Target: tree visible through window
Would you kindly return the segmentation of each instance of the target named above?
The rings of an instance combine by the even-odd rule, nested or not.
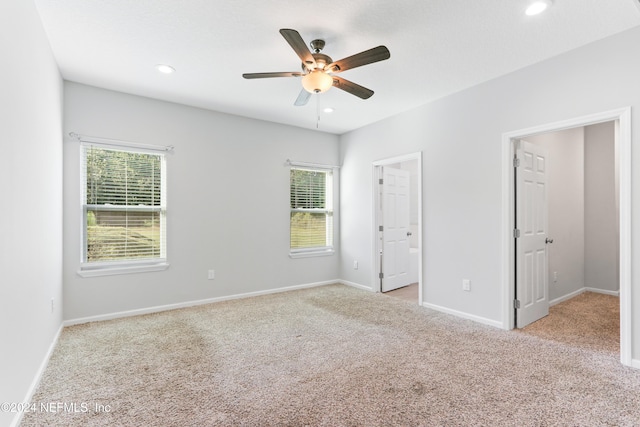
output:
[[[83,197],[84,247],[83,262],[87,263],[161,260],[165,258],[165,217],[166,213],[164,175],[164,154],[138,152],[84,145],[82,150],[83,156]]]
[[[290,173],[290,247],[292,253],[320,251],[329,251],[333,249],[333,198],[332,169],[312,169],[292,167]]]

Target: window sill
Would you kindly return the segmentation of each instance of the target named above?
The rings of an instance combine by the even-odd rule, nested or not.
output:
[[[116,266],[92,268],[81,269],[76,273],[80,276],[85,278],[105,276],[127,274],[160,271],[166,270],[170,265],[167,263],[160,263],[160,264],[128,266]]]
[[[330,256],[335,254],[335,251],[332,249],[328,250],[309,251],[299,252],[291,252],[289,253],[289,257],[293,259],[302,258],[314,257],[325,256]]]

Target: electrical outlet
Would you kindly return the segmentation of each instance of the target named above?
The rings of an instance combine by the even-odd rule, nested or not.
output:
[[[471,283],[469,279],[463,279],[462,283],[462,287],[463,291],[471,291]]]
[[[558,280],[558,272],[556,271],[554,272],[553,273],[553,281],[555,284]]]
[[[51,298],[51,313],[54,313],[55,306],[54,305],[54,300],[55,299]]]
[[[358,270],[358,261],[356,260],[354,260],[353,265],[354,270]]]
[[[212,270],[208,270],[208,280],[214,280],[215,278],[215,270],[211,269]]]

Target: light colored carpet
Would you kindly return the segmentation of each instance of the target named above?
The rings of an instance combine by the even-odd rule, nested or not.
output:
[[[569,300],[565,301],[550,308],[548,316],[527,326],[519,331],[526,334],[587,349],[592,349],[619,355],[620,345],[620,305],[618,297],[590,292],[585,292]]]
[[[22,426],[525,426],[640,426],[640,372],[620,365],[617,355],[510,331],[498,330],[387,297],[339,285],[335,285],[65,328],[32,402],[85,402],[88,412],[26,413]],[[95,405],[110,405],[110,412],[94,412]]]

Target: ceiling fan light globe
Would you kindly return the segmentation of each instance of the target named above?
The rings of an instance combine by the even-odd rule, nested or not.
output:
[[[319,70],[315,70],[307,74],[302,77],[302,85],[305,90],[311,93],[320,93],[325,92],[332,87],[333,83],[333,78],[328,74]]]

